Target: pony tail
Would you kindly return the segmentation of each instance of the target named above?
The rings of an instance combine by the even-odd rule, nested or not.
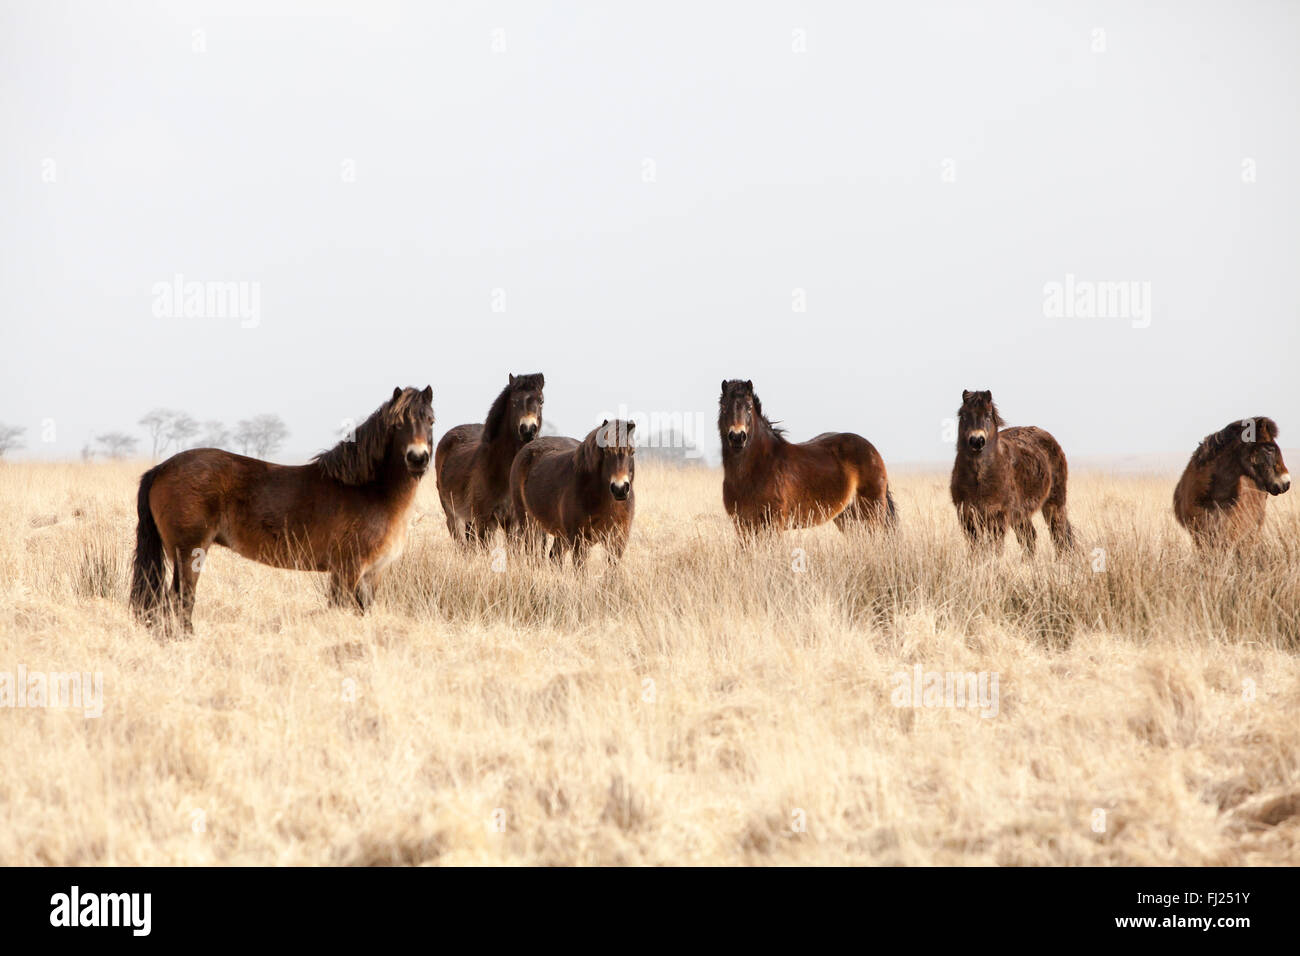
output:
[[[129,603],[138,618],[146,619],[162,600],[165,588],[163,542],[149,504],[150,492],[161,466],[157,466],[144,473],[141,479],[137,499],[138,526]]]

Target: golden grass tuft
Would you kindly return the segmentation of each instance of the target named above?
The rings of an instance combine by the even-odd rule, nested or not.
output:
[[[164,640],[135,624],[126,608],[138,465],[0,464],[0,671],[103,672],[104,716],[87,720],[79,710],[0,708],[9,771],[0,776],[0,864],[743,864],[1292,864],[1300,853],[1300,507],[1294,494],[1271,500],[1263,547],[1239,556],[1198,557],[1170,514],[1173,478],[1074,477],[1070,504],[1083,549],[1057,562],[1043,534],[1036,558],[1023,561],[1013,542],[1001,558],[972,560],[960,538],[943,475],[899,476],[900,529],[894,537],[816,529],[740,548],[721,508],[718,472],[644,467],[637,474],[638,515],[624,564],[575,572],[510,558],[498,573],[489,554],[465,554],[449,540],[431,479],[421,489],[407,553],[394,567],[369,617],[328,608],[319,576],[264,568],[222,550],[210,557],[200,585],[192,640]],[[966,708],[894,706],[895,674],[922,671],[998,674],[997,716]]]

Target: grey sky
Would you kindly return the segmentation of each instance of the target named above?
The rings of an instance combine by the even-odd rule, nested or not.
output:
[[[333,443],[340,418],[367,414],[398,385],[433,385],[439,429],[480,418],[509,372],[545,371],[548,415],[565,433],[583,433],[616,408],[714,414],[720,378],[752,378],[768,412],[800,439],[831,428],[863,432],[890,462],[948,459],[942,428],[965,388],[991,388],[1008,421],[1049,427],[1072,456],[1189,451],[1199,437],[1244,414],[1275,416],[1288,446],[1300,435],[1300,284],[1300,5],[1293,3],[991,3],[322,4],[256,3],[5,3],[0,6],[0,355],[0,421],[27,426],[27,456],[73,457],[94,432],[131,427],[150,406],[169,405],[229,423],[262,411],[280,412],[293,430],[285,461]],[[253,329],[235,319],[156,317],[152,289],[180,272],[188,279],[258,283],[261,319]],[[1045,316],[1044,285],[1066,278],[1150,283],[1150,321]],[[41,443],[42,420],[54,419],[58,440]]]

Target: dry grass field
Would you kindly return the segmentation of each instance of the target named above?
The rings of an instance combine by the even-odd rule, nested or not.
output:
[[[1078,557],[1057,563],[1044,536],[1036,559],[1023,561],[1012,541],[1001,559],[971,559],[959,535],[943,474],[896,477],[901,526],[893,539],[817,528],[740,550],[722,510],[718,471],[640,468],[637,519],[623,566],[592,565],[580,574],[461,550],[448,539],[431,477],[423,483],[409,543],[368,617],[330,609],[318,575],[269,570],[222,550],[211,556],[199,587],[193,638],[163,640],[133,623],[126,606],[138,465],[13,463],[0,465],[0,672],[102,672],[102,717],[71,708],[0,708],[6,767],[0,775],[0,864],[1293,864],[1300,859],[1300,510],[1296,493],[1272,500],[1263,548],[1234,558],[1198,558],[1169,512],[1174,477],[1139,479],[1080,473],[1071,482],[1072,515],[1085,547]],[[996,675],[997,698],[979,707],[898,706],[918,664],[923,673]]]

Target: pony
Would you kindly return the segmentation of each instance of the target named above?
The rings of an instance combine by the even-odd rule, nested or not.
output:
[[[440,499],[452,539],[468,544],[488,545],[498,527],[510,534],[513,515],[510,505],[509,478],[512,463],[519,450],[538,436],[542,423],[544,374],[509,375],[508,384],[494,400],[483,424],[463,424],[450,429],[438,443],[435,456],[435,476]]]
[[[185,632],[192,632],[192,613],[199,576],[212,545],[222,545],[245,557],[278,568],[329,572],[331,602],[366,611],[383,570],[403,551],[408,516],[420,480],[429,465],[434,419],[431,389],[399,388],[348,437],[303,466],[284,466],[213,448],[185,450],[142,474],[137,499],[138,520],[130,602],[138,618],[155,624],[164,605],[178,617]],[[172,583],[169,595],[165,586],[165,558],[171,562]]]
[[[1062,448],[1048,431],[1032,426],[1006,428],[989,391],[964,391],[958,415],[957,449],[950,488],[961,526],[973,548],[985,543],[995,552],[1000,552],[1008,524],[1013,529],[1026,555],[1035,553],[1037,533],[1031,519],[1040,508],[1048,527],[1058,556],[1075,548],[1075,536],[1066,511],[1068,466]]]
[[[832,520],[842,532],[857,524],[886,528],[896,526],[897,514],[883,459],[872,444],[858,434],[827,432],[803,443],[792,443],[764,414],[751,380],[722,380],[718,424],[722,447],[724,506],[741,536],[763,531],[810,527]]]
[[[1259,532],[1263,524],[1268,496],[1284,494],[1290,488],[1290,477],[1277,441],[1278,427],[1272,419],[1260,416],[1232,423],[1201,440],[1182,474],[1173,495],[1173,507],[1176,520],[1187,530],[1198,548],[1239,543]]]
[[[542,552],[547,532],[554,537],[548,555],[561,564],[565,553],[572,553],[574,568],[582,567],[592,544],[603,543],[612,564],[618,562],[626,546],[635,512],[633,421],[606,419],[580,442],[572,438],[551,436],[535,440],[520,451],[511,466],[510,489],[518,535],[537,551]]]

